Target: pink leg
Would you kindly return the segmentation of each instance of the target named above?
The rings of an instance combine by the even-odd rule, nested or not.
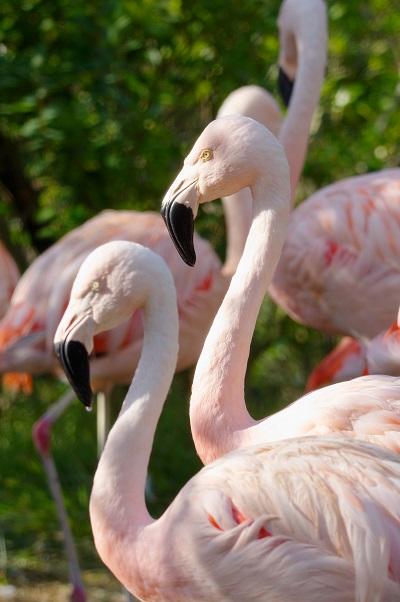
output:
[[[66,553],[68,559],[70,578],[73,588],[70,599],[71,602],[86,602],[87,600],[82,580],[75,544],[69,523],[65,507],[61,488],[56,467],[51,452],[51,428],[55,422],[75,398],[75,394],[72,390],[68,390],[56,403],[51,406],[39,420],[35,422],[32,432],[33,440],[39,454],[40,454],[47,477],[50,491],[55,502],[58,517],[63,534]]]

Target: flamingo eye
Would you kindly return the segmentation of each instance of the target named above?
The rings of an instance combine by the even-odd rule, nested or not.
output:
[[[91,289],[93,292],[97,292],[99,290],[100,286],[100,285],[99,281],[95,280],[96,281],[93,281],[91,285]]]
[[[200,160],[204,162],[206,162],[212,159],[213,157],[213,151],[210,149],[203,149],[200,154],[199,157]]]

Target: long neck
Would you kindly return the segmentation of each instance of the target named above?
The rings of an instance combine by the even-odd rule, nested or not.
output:
[[[295,34],[298,62],[295,84],[287,115],[280,132],[279,139],[285,149],[290,169],[290,179],[293,202],[299,178],[303,169],[308,143],[309,135],[313,114],[319,102],[321,85],[323,81],[326,61],[327,32],[324,11],[315,11],[311,8],[302,11],[302,3],[299,2],[292,16],[294,22],[293,27]]]
[[[252,200],[250,188],[245,188],[230,196],[222,199],[224,211],[227,235],[226,256],[223,268],[223,272],[226,276],[231,277],[235,271],[241,258],[247,237],[251,223],[252,215]]]
[[[90,507],[92,524],[97,547],[101,546],[102,533],[107,532],[120,537],[122,533],[131,537],[132,545],[138,529],[152,522],[146,508],[144,494],[148,464],[157,423],[172,380],[175,368],[178,348],[178,321],[175,295],[171,278],[171,287],[162,287],[162,282],[157,282],[158,290],[156,295],[151,295],[144,311],[144,337],[141,357],[135,375],[123,404],[119,417],[110,432],[95,475]]]
[[[290,9],[290,17],[296,40],[296,50],[298,54],[298,66],[295,74],[296,80],[288,112],[280,130],[278,137],[285,150],[290,170],[291,196],[293,205],[298,182],[304,166],[313,114],[319,102],[321,86],[323,82],[326,62],[327,32],[324,10],[315,10],[315,6],[300,3],[296,5],[292,3]],[[226,257],[223,270],[227,276],[232,276],[236,269],[244,248],[251,221],[251,198],[250,189],[246,188],[222,200],[224,209],[227,235]],[[240,113],[255,118],[250,106],[244,105],[246,110],[240,109]],[[262,121],[268,128],[268,119]]]
[[[244,381],[251,341],[260,307],[281,252],[288,218],[289,204],[289,177],[286,163],[276,161],[276,165],[270,166],[269,177],[260,177],[252,188],[253,202],[253,220],[242,256],[227,293],[215,318],[206,340],[195,371],[190,406],[191,427],[196,448],[201,458],[205,462],[235,447],[235,438],[239,432],[255,423],[247,412],[244,400]]]

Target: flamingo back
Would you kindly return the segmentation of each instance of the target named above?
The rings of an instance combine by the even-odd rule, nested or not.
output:
[[[400,514],[398,500],[400,489],[400,465],[395,454],[363,442],[333,436],[300,438],[249,447],[230,453],[203,469],[187,483],[161,518],[143,530],[142,541],[132,547],[133,533],[126,534],[120,546],[106,546],[113,534],[96,528],[96,545],[103,560],[129,590],[142,599],[167,602],[244,601],[295,602],[299,600],[341,602],[395,602],[400,597]]]

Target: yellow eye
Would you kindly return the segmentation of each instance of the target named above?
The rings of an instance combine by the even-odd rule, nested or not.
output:
[[[212,159],[213,157],[213,151],[210,149],[204,149],[200,154],[199,159],[204,162],[206,162]]]
[[[93,292],[97,292],[100,288],[100,284],[99,281],[93,281],[91,285],[91,289]]]

